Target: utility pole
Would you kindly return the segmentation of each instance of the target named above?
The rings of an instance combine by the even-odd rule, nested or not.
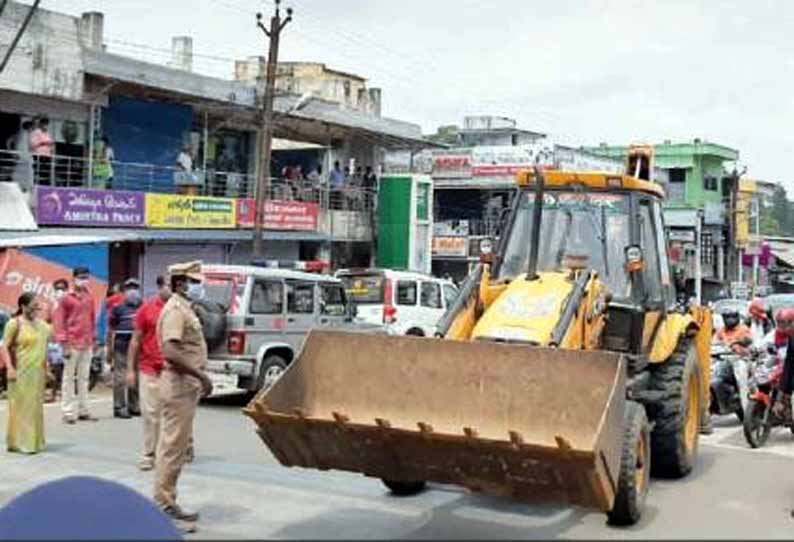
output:
[[[263,236],[265,203],[270,189],[270,177],[273,130],[273,119],[275,84],[280,36],[282,30],[292,19],[292,8],[286,8],[287,17],[282,21],[280,13],[280,6],[281,0],[275,0],[275,12],[270,21],[270,29],[266,28],[262,21],[263,14],[257,13],[257,25],[269,39],[268,58],[266,69],[266,77],[263,98],[262,119],[263,147],[256,193],[254,239],[253,237],[253,252],[256,259],[264,258]]]
[[[34,4],[32,5],[25,18],[22,25],[13,39],[4,57],[0,63],[0,73],[2,73],[10,59],[20,40],[31,20],[37,10],[41,0],[35,0]],[[3,12],[7,2],[3,0],[0,6],[0,15]]]

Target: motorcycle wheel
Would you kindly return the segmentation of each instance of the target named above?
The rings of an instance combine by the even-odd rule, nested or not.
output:
[[[767,406],[762,402],[754,400],[750,400],[744,413],[743,428],[745,437],[749,445],[754,449],[762,447],[767,441],[771,432],[772,427],[768,417],[767,425],[762,423]]]

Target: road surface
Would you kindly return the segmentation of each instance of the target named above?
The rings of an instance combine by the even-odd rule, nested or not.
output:
[[[279,466],[254,433],[252,422],[240,413],[241,401],[228,398],[201,406],[196,423],[196,462],[188,467],[179,483],[182,506],[201,512],[200,530],[193,538],[371,539],[376,538],[536,539],[563,538],[585,539],[654,538],[791,538],[794,527],[788,508],[794,505],[794,438],[784,429],[773,434],[770,446],[760,450],[748,450],[737,421],[732,418],[719,419],[714,435],[702,438],[699,462],[693,474],[684,481],[653,481],[644,519],[636,527],[619,529],[606,525],[602,514],[576,508],[530,507],[509,501],[470,494],[455,487],[437,486],[414,498],[392,498],[378,481],[351,474],[293,470]],[[49,480],[77,474],[105,477],[127,485],[147,496],[151,494],[152,474],[139,472],[135,466],[141,437],[140,420],[115,420],[106,390],[91,405],[101,422],[64,426],[57,406],[46,406],[47,452],[30,457],[0,451],[0,506],[21,492]],[[6,406],[0,402],[0,431],[5,435]]]

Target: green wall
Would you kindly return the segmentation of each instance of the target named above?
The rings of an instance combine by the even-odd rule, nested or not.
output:
[[[378,197],[378,238],[376,264],[378,267],[399,270],[405,270],[409,267],[410,241],[410,221],[413,179],[409,176],[386,176],[381,179]]]

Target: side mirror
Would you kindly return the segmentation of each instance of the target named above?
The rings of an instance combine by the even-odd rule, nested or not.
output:
[[[625,248],[625,260],[626,270],[631,274],[642,272],[645,268],[645,262],[642,248],[638,245],[630,245]]]

